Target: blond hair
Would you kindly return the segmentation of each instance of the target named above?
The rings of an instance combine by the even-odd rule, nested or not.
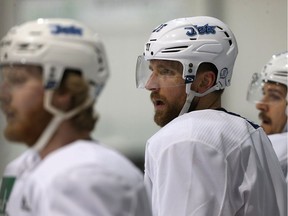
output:
[[[65,74],[64,75],[62,81],[59,88],[55,91],[58,92],[68,93],[72,96],[71,97],[69,108],[70,110],[84,103],[87,98],[88,96],[89,98],[89,85],[87,81],[83,79],[82,75],[78,71],[68,70],[63,73]],[[83,110],[71,119],[71,121],[73,125],[77,130],[84,131],[92,131],[99,117],[94,115],[93,104]]]

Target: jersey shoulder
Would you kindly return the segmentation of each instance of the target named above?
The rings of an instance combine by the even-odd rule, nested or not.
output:
[[[86,172],[86,177],[97,175],[107,175],[107,177],[117,179],[134,182],[142,179],[142,173],[127,158],[116,151],[99,143],[90,141],[85,141],[81,140],[70,144],[47,156],[38,166],[32,174],[33,181],[41,181],[41,184],[45,184],[47,185],[52,184],[57,179],[63,178],[63,182],[70,177],[82,179],[80,172]],[[84,171],[89,169],[89,172]]]
[[[25,151],[19,156],[15,159],[10,162],[6,167],[4,171],[4,176],[12,176],[16,177],[22,174],[25,170],[29,169],[39,162],[40,161],[40,157],[39,156],[34,150],[30,149],[29,149]]]
[[[148,141],[148,150],[156,153],[176,145],[185,143],[188,145],[199,145],[214,149],[226,155],[234,149],[243,144],[248,139],[254,139],[252,134],[259,130],[259,128],[241,116],[219,110],[208,110],[193,111],[178,117],[162,128],[153,136]],[[262,134],[258,132],[257,136]]]

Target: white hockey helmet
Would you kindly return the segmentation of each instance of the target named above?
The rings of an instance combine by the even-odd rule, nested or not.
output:
[[[98,36],[90,29],[79,22],[69,19],[38,19],[34,21],[27,22],[19,26],[13,27],[0,42],[0,65],[24,64],[37,65],[43,67],[43,82],[46,89],[56,88],[62,80],[63,72],[67,69],[73,69],[81,72],[82,76],[88,80],[94,87],[91,97],[95,97],[99,94],[107,79],[109,74],[108,65],[105,52],[103,45]]]
[[[71,118],[87,107],[92,105],[104,86],[109,75],[108,65],[104,47],[98,36],[91,29],[79,22],[71,19],[62,19],[52,18],[50,19],[37,19],[12,28],[0,42],[0,66],[11,65],[32,65],[41,66],[43,70],[43,84],[46,89],[44,99],[44,108],[48,111],[53,114],[53,118],[49,124],[42,133],[33,147],[38,151],[44,147],[62,122],[66,119]],[[88,81],[90,85],[90,97],[86,98],[85,102],[77,107],[67,112],[58,109],[51,104],[53,91],[59,85],[66,69],[75,70],[81,72],[82,77]]]
[[[281,53],[273,55],[272,57],[264,67],[260,73],[255,73],[253,74],[251,82],[248,88],[247,96],[247,100],[251,102],[257,103],[260,102],[263,96],[263,90],[262,92],[263,87],[266,82],[272,82],[284,85],[287,87],[288,77],[288,51]],[[286,99],[288,102],[288,96],[286,93]]]
[[[225,23],[213,17],[201,16],[196,17],[182,18],[175,19],[160,25],[152,31],[152,33],[148,41],[145,45],[143,56],[138,57],[136,76],[137,87],[145,87],[147,81],[150,75],[145,68],[143,61],[147,61],[155,59],[162,60],[172,60],[181,62],[183,66],[183,80],[184,78],[187,84],[193,82],[199,65],[204,62],[209,62],[214,64],[218,70],[218,74],[214,90],[222,89],[230,85],[234,63],[238,52],[237,43],[233,33]],[[186,91],[188,95],[190,89],[190,84]]]

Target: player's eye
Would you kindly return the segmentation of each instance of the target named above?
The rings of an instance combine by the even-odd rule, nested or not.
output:
[[[175,71],[168,68],[160,68],[158,71],[159,75],[164,76],[174,76],[175,75]]]

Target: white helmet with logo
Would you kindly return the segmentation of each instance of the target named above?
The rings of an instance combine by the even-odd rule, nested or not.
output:
[[[248,89],[247,96],[247,100],[251,102],[260,102],[263,96],[263,92],[262,89],[264,84],[267,82],[272,82],[281,84],[287,86],[288,78],[288,51],[281,53],[273,55],[271,59],[269,61],[263,68],[261,72],[262,73],[255,73],[253,74],[251,82]],[[288,100],[288,95],[286,95],[286,100]]]
[[[103,45],[98,36],[90,29],[79,22],[69,19],[39,19],[35,21],[31,21],[15,27],[10,30],[0,43],[0,57],[1,65],[10,64],[29,64],[42,66],[44,73],[44,83],[46,88],[54,88],[58,86],[62,78],[64,70],[68,69],[72,69],[80,71],[84,77],[96,87],[95,93],[99,93],[102,87],[104,86],[109,74],[108,66]]]
[[[12,28],[0,42],[0,65],[32,65],[41,66],[43,70],[43,83],[46,90],[45,97],[44,107],[54,115],[54,119],[50,123],[42,134],[35,147],[38,150],[44,146],[62,121],[75,115],[85,108],[89,106],[94,102],[104,86],[109,75],[108,65],[103,44],[97,35],[91,29],[79,22],[71,19],[53,19],[37,19]],[[61,111],[52,106],[51,101],[51,96],[54,89],[60,84],[65,70],[67,69],[79,71],[84,78],[90,83],[90,96],[85,103],[74,109],[68,112]]]
[[[225,23],[213,17],[201,16],[196,17],[182,18],[175,19],[160,25],[154,29],[148,41],[145,45],[144,55],[139,57],[138,58],[136,73],[136,81],[138,87],[144,87],[149,77],[146,70],[143,62],[155,59],[164,60],[172,60],[181,62],[183,66],[183,78],[186,82],[186,92],[190,99],[195,96],[202,96],[216,90],[222,89],[230,85],[233,69],[233,68],[238,51],[237,43],[233,33]],[[191,93],[190,86],[196,75],[199,65],[205,62],[213,63],[218,70],[217,80],[214,86],[203,94],[199,94],[193,91],[194,96],[189,96]],[[188,111],[187,107],[191,104],[187,104],[185,109],[180,114]]]

